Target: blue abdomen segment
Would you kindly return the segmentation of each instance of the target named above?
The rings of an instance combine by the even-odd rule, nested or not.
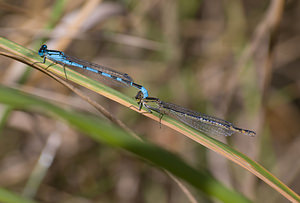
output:
[[[147,98],[149,96],[148,93],[147,89],[142,86],[140,90],[142,91],[144,99],[145,98]]]

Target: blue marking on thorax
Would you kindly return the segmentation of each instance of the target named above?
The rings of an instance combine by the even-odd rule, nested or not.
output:
[[[62,55],[57,55],[49,54],[45,57],[51,58],[49,59],[56,61],[60,61],[64,63],[67,63],[64,61],[65,59],[66,58]]]
[[[46,51],[46,54],[52,56],[59,56],[64,57],[65,56],[63,52],[57,51]]]

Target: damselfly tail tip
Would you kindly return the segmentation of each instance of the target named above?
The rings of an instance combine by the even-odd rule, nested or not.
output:
[[[254,131],[243,129],[235,127],[234,126],[235,131],[241,133],[245,135],[247,135],[251,137],[254,137],[256,134]]]
[[[254,131],[248,130],[242,130],[242,133],[247,135],[251,137],[257,136],[256,135],[256,133]]]
[[[248,135],[252,137],[256,136],[256,133],[253,131],[249,131]]]

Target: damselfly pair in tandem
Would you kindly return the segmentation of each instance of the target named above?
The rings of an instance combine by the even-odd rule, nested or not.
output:
[[[244,134],[251,136],[255,136],[256,134],[254,131],[243,129],[236,127],[231,123],[227,121],[211,116],[202,113],[196,112],[174,104],[165,102],[153,97],[149,97],[147,89],[143,87],[143,86],[133,82],[133,80],[128,74],[116,71],[110,68],[100,65],[88,62],[84,60],[78,59],[74,57],[69,56],[60,51],[54,50],[49,50],[46,45],[42,45],[38,52],[41,57],[43,57],[43,62],[44,64],[47,58],[54,62],[71,68],[74,67],[80,68],[88,71],[101,77],[107,78],[124,86],[131,86],[141,90],[137,93],[136,98],[137,101],[140,105],[140,110],[144,105],[148,110],[149,112],[153,111],[158,112],[162,116],[166,114],[171,116],[186,124],[195,129],[210,135],[218,135],[229,136],[236,132]]]

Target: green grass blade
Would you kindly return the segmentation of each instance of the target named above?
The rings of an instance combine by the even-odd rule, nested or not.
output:
[[[3,203],[34,203],[36,202],[31,200],[25,199],[26,198],[20,196],[5,189],[1,188],[0,189],[0,202]]]

